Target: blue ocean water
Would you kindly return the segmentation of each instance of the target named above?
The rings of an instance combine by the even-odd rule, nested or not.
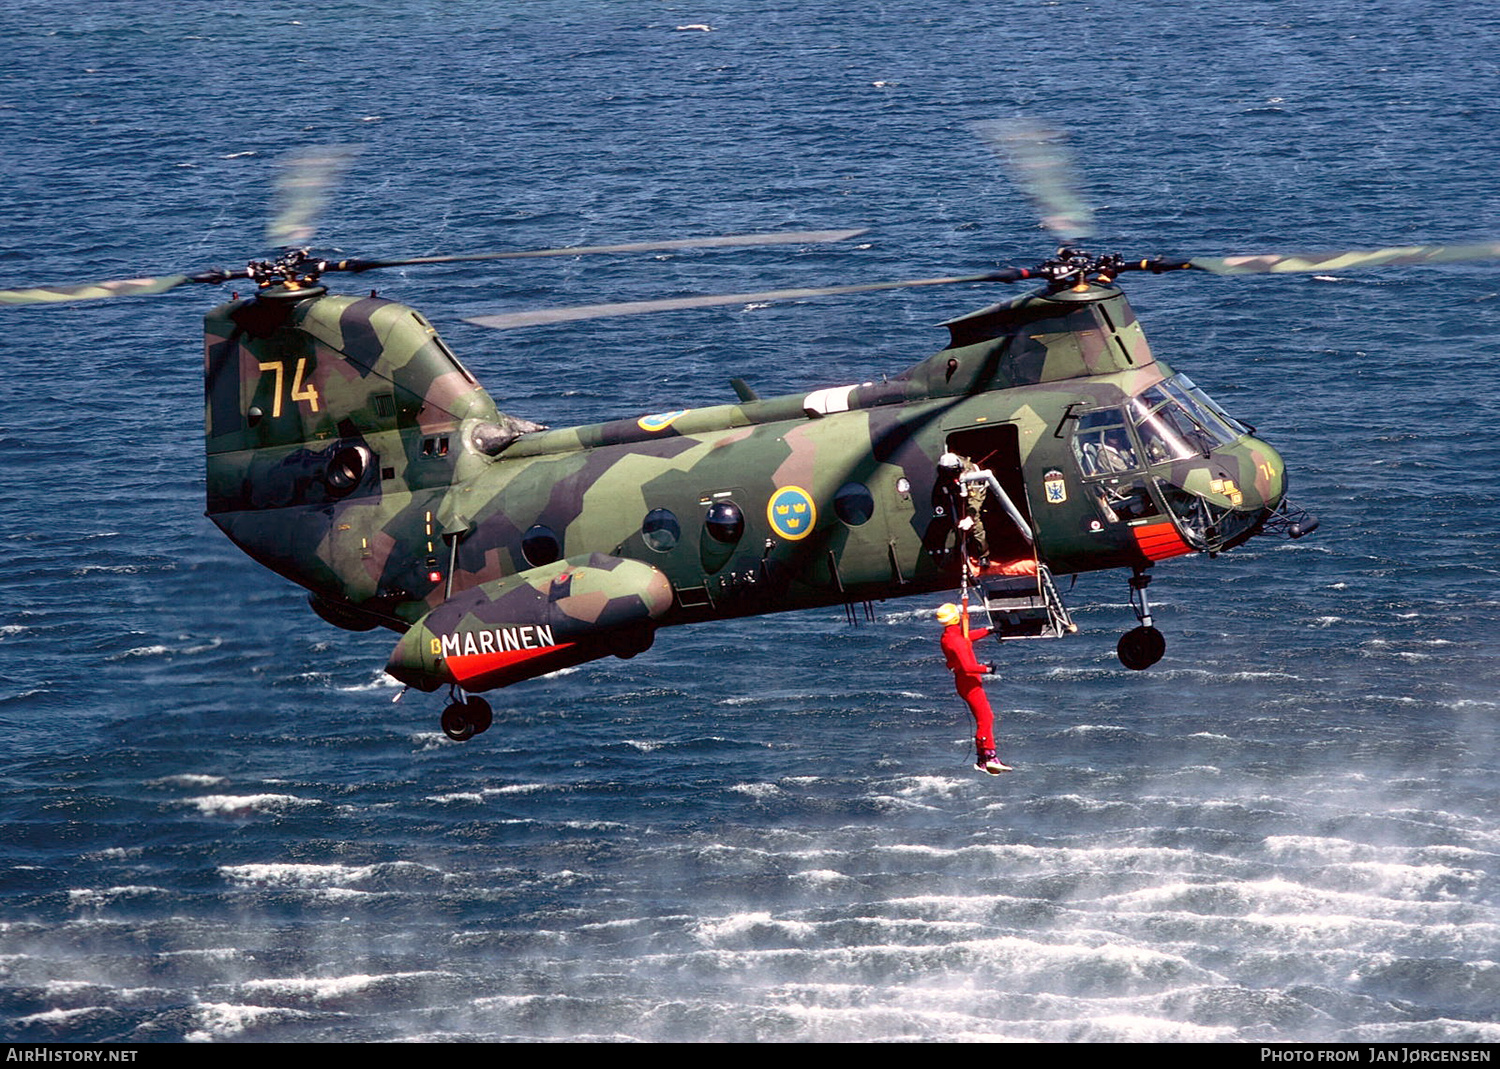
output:
[[[1500,289],[1485,263],[1319,276],[1144,278],[1129,289],[1156,351],[1285,453],[1295,498],[1324,521],[1315,537],[1163,564],[1151,589],[1169,652],[1150,673],[1120,668],[1114,639],[1132,624],[1124,575],[1085,575],[1070,592],[1080,635],[999,650],[1003,750],[1018,772],[994,781],[969,770],[968,721],[938,660],[926,601],[887,601],[876,623],[851,629],[835,610],[679,630],[633,661],[609,660],[495,695],[496,727],[463,746],[440,735],[436,707],[382,677],[391,635],[339,633],[312,616],[298,591],[238,554],[202,516],[201,315],[221,294],[193,286],[159,297],[0,312],[0,1037],[49,1041],[538,1040],[1496,1041],[1500,1036],[1500,665],[1496,489]],[[224,13],[188,5],[12,0],[0,10],[0,286],[187,272],[261,255],[274,160],[309,143],[363,146],[325,215],[319,240],[358,256],[406,256],[808,227],[870,226],[849,245],[387,271],[372,284],[423,311],[510,412],[557,426],[731,399],[731,375],[768,395],[896,373],[944,343],[940,321],[998,299],[993,290],[920,291],[492,333],[462,317],[534,306],[969,273],[1051,251],[1029,205],[968,130],[974,120],[1030,115],[1068,128],[1106,246],[1134,255],[1231,253],[1493,240],[1500,234],[1500,13],[1476,0],[1265,0],[1214,6],[1151,2],[802,2],[265,2]]]

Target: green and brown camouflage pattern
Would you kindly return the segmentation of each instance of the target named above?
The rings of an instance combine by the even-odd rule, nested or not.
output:
[[[486,690],[609,655],[631,656],[651,646],[655,625],[673,606],[673,588],[664,574],[643,562],[596,553],[508,575],[454,595],[411,627],[398,644],[386,669],[396,678],[427,691],[448,683],[472,691]]]
[[[319,289],[266,294],[215,308],[206,318],[208,514],[246,553],[309,590],[319,615],[346,628],[384,626],[403,633],[388,670],[421,690],[452,684],[479,691],[608,654],[628,655],[648,645],[655,629],[679,624],[952,589],[960,581],[950,519],[933,508],[937,457],[951,448],[993,471],[1032,529],[1034,547],[1001,512],[986,518],[993,556],[1035,557],[1057,574],[1112,568],[1140,569],[1178,553],[1221,551],[1253,535],[1286,493],[1280,456],[1239,427],[1210,448],[1107,473],[1086,473],[1074,440],[1081,422],[1176,386],[1171,369],[1154,358],[1124,294],[1108,284],[1078,289],[1026,295],[950,321],[948,347],[888,380],[551,430],[503,414],[418,312],[392,301],[326,295]]]

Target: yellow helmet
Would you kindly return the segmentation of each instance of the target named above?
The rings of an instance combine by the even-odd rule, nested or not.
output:
[[[948,603],[943,605],[936,610],[936,618],[939,623],[945,626],[949,626],[958,623],[962,614],[958,604]]]

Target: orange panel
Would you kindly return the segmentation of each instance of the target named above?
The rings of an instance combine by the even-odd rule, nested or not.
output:
[[[1139,526],[1133,529],[1140,550],[1148,559],[1155,561],[1186,554],[1194,551],[1184,540],[1170,521]]]

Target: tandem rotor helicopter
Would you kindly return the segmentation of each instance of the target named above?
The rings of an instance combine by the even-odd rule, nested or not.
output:
[[[551,429],[502,412],[420,312],[390,299],[330,294],[324,276],[422,264],[847,240],[862,231],[818,231],[388,260],[320,259],[307,246],[313,216],[347,154],[323,149],[292,160],[281,181],[283,203],[270,233],[281,255],[234,270],[0,292],[0,305],[164,293],[184,284],[252,281],[256,291],[207,312],[204,347],[208,516],[244,553],[308,590],[311,608],[330,624],[358,632],[385,626],[400,635],[385,671],[418,691],[449,690],[441,728],[456,741],[486,730],[493,714],[480,693],[610,655],[628,658],[650,647],[662,627],[844,603],[850,615],[873,600],[959,589],[981,600],[1001,638],[1059,637],[1075,630],[1054,578],[1087,571],[1126,569],[1138,624],[1117,647],[1125,666],[1144,670],[1164,654],[1145,591],[1156,563],[1182,554],[1218,554],[1259,536],[1303,537],[1317,521],[1288,501],[1285,466],[1276,451],[1153,353],[1117,280],[1127,272],[1319,272],[1385,265],[1500,258],[1500,245],[1416,246],[1320,254],[1132,259],[1083,251],[1092,218],[1077,197],[1057,135],[1028,125],[979,124],[979,133],[1009,161],[1061,248],[1043,263],[970,275],[581,307],[481,317],[470,321],[497,329],[617,315],[953,284],[1036,282],[1031,291],[950,320],[946,347],[890,378],[764,399],[736,378],[737,403],[634,415],[601,424]],[[944,454],[957,455],[980,492],[944,493]],[[964,509],[986,534],[982,546],[959,534]]]

